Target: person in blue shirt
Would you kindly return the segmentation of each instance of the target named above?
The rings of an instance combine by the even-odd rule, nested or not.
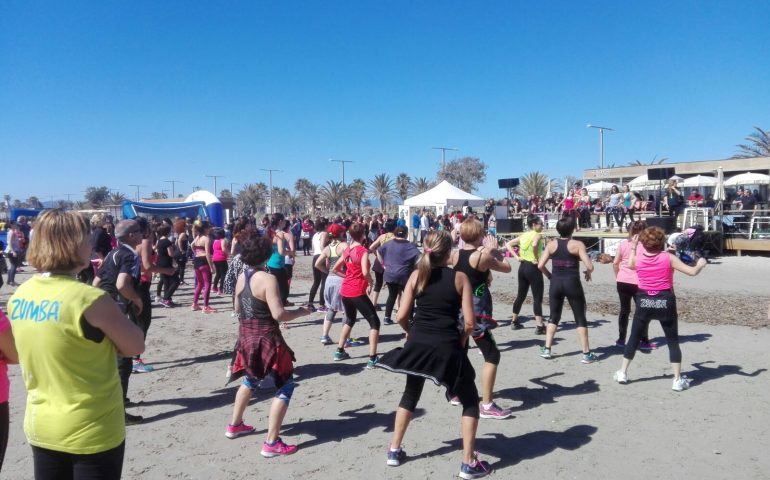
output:
[[[411,242],[416,244],[419,238],[420,226],[420,216],[416,210],[412,216],[411,226],[410,233],[410,238]]]
[[[402,213],[400,213],[398,218],[396,221],[396,226],[406,226],[406,222],[404,218],[404,214]]]

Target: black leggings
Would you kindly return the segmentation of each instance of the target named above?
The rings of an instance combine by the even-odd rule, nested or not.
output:
[[[495,340],[490,330],[486,329],[480,336],[473,337],[474,341],[482,354],[485,363],[489,363],[495,365],[499,365],[501,356]]]
[[[172,297],[179,285],[180,281],[176,273],[172,275],[160,274],[160,280],[158,284],[158,294],[163,293],[162,298],[165,300],[171,300]]]
[[[117,480],[121,478],[125,447],[125,441],[117,447],[106,451],[93,454],[73,454],[32,446],[35,480],[89,480],[93,479],[104,480]]]
[[[522,259],[518,272],[518,287],[517,296],[513,305],[513,313],[518,315],[526,297],[529,289],[531,286],[533,299],[533,308],[535,316],[542,316],[542,303],[544,292],[544,284],[542,272],[538,268],[536,264]]]
[[[328,274],[321,271],[314,267],[317,260],[320,255],[314,255],[312,261],[313,269],[312,267],[313,275],[313,283],[310,289],[309,298],[309,303],[312,304],[320,286],[319,304],[322,306],[325,306],[325,301],[323,293],[325,289],[325,284]]]
[[[6,451],[9,434],[9,405],[7,401],[0,404],[0,471],[2,471],[2,466]]]
[[[368,321],[371,329],[380,331],[380,321],[375,309],[370,298],[366,295],[362,295],[357,297],[342,297],[342,300],[346,317],[345,323],[351,327],[355,326],[357,311],[361,313],[364,318]]]
[[[387,282],[386,284],[388,288],[389,295],[386,301],[385,312],[385,318],[391,318],[395,303],[397,299],[398,295],[404,291],[405,285],[398,282]]]
[[[289,291],[288,276],[285,268],[278,268],[268,267],[267,269],[269,273],[276,277],[281,297],[283,303],[287,302]]]
[[[479,396],[472,376],[468,377],[463,376],[457,392],[451,393],[459,397],[463,407],[462,416],[475,418],[479,418]],[[420,376],[412,375],[407,375],[406,384],[405,389],[400,400],[399,407],[413,413],[415,410],[421,395],[425,382],[425,378]],[[466,378],[471,381],[465,381]]]
[[[646,292],[640,291],[635,295],[636,308],[629,340],[626,344],[623,357],[629,360],[633,359],[643,333],[648,327],[651,320],[659,320],[665,335],[671,363],[681,363],[682,356],[678,336],[678,318],[675,295],[668,290],[658,292],[654,295],[650,295]]]
[[[586,302],[581,282],[579,277],[560,277],[552,276],[550,284],[549,296],[550,306],[550,314],[549,323],[556,325],[560,323],[565,298],[567,298],[574,315],[575,321],[578,327],[587,327],[586,310]]]
[[[215,271],[214,280],[213,278],[212,288],[217,291],[221,291],[224,290],[224,281],[228,267],[228,262],[225,260],[221,261],[214,261]]]
[[[625,210],[621,207],[614,207],[608,209],[606,213],[606,218],[607,228],[610,228],[610,220],[611,216],[614,217],[616,223],[619,228],[622,228],[623,224],[623,221],[625,217]]]
[[[618,319],[618,329],[619,333],[618,340],[624,342],[626,341],[628,324],[631,308],[631,302],[638,290],[638,285],[621,282],[617,282],[617,291],[619,296],[620,306],[620,311]],[[648,332],[648,328],[645,328],[641,338],[642,341],[649,342]]]
[[[187,253],[181,253],[176,256],[177,266],[177,274],[180,282],[184,282],[185,272],[186,267],[188,260]]]

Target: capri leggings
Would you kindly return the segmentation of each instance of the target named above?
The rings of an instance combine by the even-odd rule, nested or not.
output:
[[[294,389],[296,388],[296,384],[293,379],[290,379],[276,390],[275,397],[281,400],[288,406],[293,395]],[[248,375],[243,377],[242,384],[251,390],[252,394],[255,394],[259,393],[259,380]],[[273,380],[275,381],[275,376],[273,376]]]
[[[462,376],[456,392],[451,392],[459,397],[463,407],[462,416],[467,417],[479,418],[479,397],[472,374],[471,376]],[[422,393],[425,382],[425,378],[417,375],[407,375],[406,384],[399,406],[410,412],[414,412]]]
[[[533,309],[535,316],[542,317],[542,303],[544,292],[544,286],[543,275],[535,263],[523,260],[520,264],[518,271],[518,287],[517,296],[512,309],[513,313],[518,315],[526,297],[529,289],[531,287],[533,299]]]
[[[587,327],[586,310],[586,302],[581,282],[579,277],[568,277],[564,278],[555,276],[551,278],[549,294],[550,308],[550,316],[549,323],[556,325],[560,323],[565,298],[567,299],[572,310],[576,323],[578,327]]]
[[[208,306],[211,287],[211,270],[206,258],[204,257],[196,257],[193,262],[196,283],[194,293],[194,304],[198,304],[199,297],[202,290],[203,292],[203,298],[204,306]]]
[[[356,321],[357,313],[359,311],[368,322],[371,329],[380,331],[380,321],[373,304],[370,298],[366,295],[362,295],[357,297],[342,297],[342,302],[344,307],[346,319],[345,320],[346,325],[353,327]]]
[[[121,478],[125,447],[125,441],[115,448],[94,454],[73,454],[32,446],[34,475],[36,480],[47,480],[88,479],[118,480]]]
[[[282,301],[285,304],[288,298],[289,292],[289,278],[287,272],[284,268],[280,268],[268,267],[267,269],[269,273],[276,277]]]
[[[320,288],[319,302],[321,306],[325,306],[324,291],[327,274],[315,268],[315,263],[320,255],[313,255],[312,265],[313,281],[309,294],[309,303],[313,304],[315,300],[315,297]]]
[[[678,335],[678,317],[675,294],[669,290],[657,292],[640,291],[635,295],[636,308],[629,340],[626,344],[624,351],[624,358],[632,361],[639,343],[651,320],[659,320],[665,335],[671,363],[681,363],[682,357]]]
[[[617,282],[617,291],[619,296],[620,310],[618,320],[618,327],[619,333],[618,340],[625,342],[627,335],[627,330],[631,309],[631,302],[638,290],[638,286],[635,284],[631,284],[623,282]],[[641,340],[649,343],[648,330],[646,327],[642,334]]]
[[[402,293],[405,287],[405,284],[398,282],[387,282],[388,292],[389,292],[388,297],[386,301],[385,312],[385,318],[391,318],[392,313],[397,299],[398,295]]]
[[[224,291],[224,281],[225,277],[228,267],[228,263],[225,259],[221,261],[214,261],[215,271],[215,275],[213,281],[213,288],[218,291]]]
[[[373,271],[375,275],[375,283],[373,287],[373,291],[376,292],[380,292],[382,288],[384,281],[384,272],[379,272],[373,269]]]

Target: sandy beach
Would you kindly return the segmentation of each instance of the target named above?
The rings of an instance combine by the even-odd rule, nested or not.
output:
[[[667,347],[636,355],[627,385],[618,385],[611,377],[620,364],[623,350],[614,346],[617,330],[617,298],[611,265],[597,265],[593,283],[585,285],[589,311],[591,349],[600,357],[598,363],[581,365],[571,312],[565,312],[551,361],[537,356],[544,337],[536,336],[529,302],[524,306],[525,329],[513,331],[507,325],[516,287],[516,261],[511,275],[496,274],[492,287],[496,317],[502,324],[494,333],[503,355],[495,388],[498,404],[514,409],[514,419],[480,421],[476,450],[493,465],[495,478],[643,478],[758,479],[770,477],[770,459],[763,445],[770,431],[770,373],[770,331],[767,327],[769,257],[727,257],[718,259],[694,279],[676,274],[684,371],[694,380],[690,391],[673,393]],[[184,306],[168,310],[155,305],[144,358],[156,371],[132,376],[128,397],[140,404],[128,411],[145,416],[144,424],[128,427],[124,475],[126,479],[311,479],[348,478],[389,479],[454,478],[461,460],[459,433],[460,408],[448,405],[440,388],[428,383],[403,444],[409,458],[400,468],[384,464],[395,411],[406,377],[381,370],[365,371],[366,346],[350,348],[351,360],[332,362],[333,347],[320,345],[321,312],[294,321],[283,334],[297,355],[296,372],[297,388],[283,426],[282,438],[299,446],[297,455],[266,460],[258,454],[267,426],[266,411],[273,394],[269,390],[254,398],[245,415],[246,422],[257,426],[257,433],[229,441],[224,435],[237,384],[225,385],[225,374],[238,328],[226,298],[214,298],[215,315],[189,311],[192,287],[182,287],[174,298]],[[11,479],[32,479],[31,451],[22,432],[25,392],[17,366],[11,366],[11,434],[1,477]],[[305,303],[310,284],[310,257],[299,256],[290,301]],[[388,351],[404,342],[400,327],[393,325],[381,329],[381,351]],[[483,360],[474,347],[469,354],[478,374]],[[661,327],[654,321],[649,334],[664,344]],[[353,330],[356,338],[367,335],[366,321],[360,321]],[[2,302],[7,301],[11,288],[2,289]],[[339,320],[331,331],[335,341],[340,327]]]

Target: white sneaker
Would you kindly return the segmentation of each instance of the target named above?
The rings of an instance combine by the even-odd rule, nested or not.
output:
[[[628,378],[626,373],[619,370],[615,372],[613,377],[618,383],[625,384],[628,382]]]
[[[686,377],[682,376],[678,379],[674,379],[672,387],[672,390],[680,392],[689,388],[690,386],[690,380]]]

